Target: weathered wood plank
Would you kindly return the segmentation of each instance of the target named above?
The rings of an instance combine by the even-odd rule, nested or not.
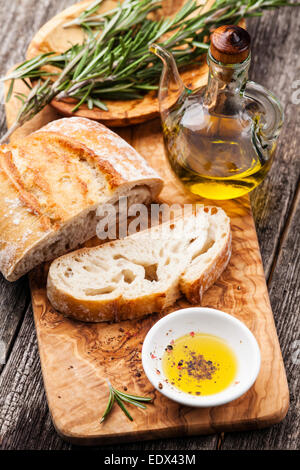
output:
[[[300,167],[299,135],[300,121],[299,105],[292,104],[293,83],[300,75],[300,63],[298,59],[300,46],[299,24],[300,14],[300,8],[283,8],[283,9],[266,13],[259,19],[252,19],[247,22],[248,29],[252,37],[252,65],[250,71],[250,77],[268,88],[279,98],[283,106],[285,114],[285,122],[276,152],[272,168],[267,178],[251,195],[251,199],[262,256],[266,277],[269,276],[276,253],[278,241],[288,217],[296,190]]]
[[[8,358],[23,317],[24,312],[29,300],[28,283],[26,277],[13,284],[8,282],[0,274],[0,355],[0,372]]]
[[[172,439],[168,439],[140,442],[129,444],[118,445],[110,446],[106,446],[104,450],[111,451],[124,451],[133,450],[154,451],[180,450],[182,451],[205,450],[216,450],[218,438],[217,434],[210,436],[191,437],[187,437]],[[71,446],[72,449],[81,449],[83,447]]]
[[[287,416],[283,422],[271,428],[253,433],[233,434],[227,434],[222,445],[222,449],[298,449],[300,441],[300,423],[299,410],[300,406],[299,385],[300,339],[299,311],[300,297],[299,289],[300,281],[300,254],[299,250],[300,240],[300,192],[299,192],[292,216],[282,240],[282,247],[269,285],[271,300],[284,360],[290,389],[290,408]]]
[[[254,42],[253,64],[251,70],[251,77],[273,90],[280,98],[286,110],[286,124],[277,151],[274,164],[269,177],[253,194],[252,199],[258,233],[266,274],[269,275],[274,259],[277,255],[279,235],[282,234],[295,193],[297,169],[297,128],[299,129],[299,110],[291,102],[291,82],[299,77],[298,61],[299,39],[296,35],[300,9],[290,11],[286,9],[278,12],[265,14],[264,19],[252,19],[249,23]],[[2,22],[2,35],[0,47],[0,62],[1,75],[10,66],[22,59],[33,32],[58,11],[73,3],[73,0],[24,0],[20,2],[10,2],[0,0],[0,16],[6,20]],[[16,434],[15,429],[11,430],[10,436],[17,435],[6,439],[6,448],[22,448],[23,444],[28,448],[65,448],[50,424],[39,368],[36,364],[34,375],[26,375],[27,389],[26,393],[17,396],[19,422],[23,421],[21,433]],[[294,406],[285,421],[269,430],[251,433],[230,434],[225,437],[226,448],[258,448],[259,438],[263,447],[292,448],[295,443],[295,427],[290,418],[292,412],[294,421],[296,416]],[[281,263],[274,270],[270,294],[285,359],[290,355],[289,350],[292,339],[299,339],[299,331],[292,336],[286,316],[281,314],[281,304],[272,300],[277,291],[284,295],[285,302],[295,294],[296,290],[293,284],[286,283],[283,289],[281,281],[284,276]],[[140,448],[147,449],[175,449],[214,448],[217,440],[212,437],[202,437],[160,441],[122,446],[119,448],[128,449]],[[15,344],[12,354],[12,359],[3,372],[6,378],[6,397],[13,389],[13,379],[16,374],[15,356],[24,354],[24,346],[28,343],[29,333],[34,335],[32,322],[26,326],[28,334]],[[35,425],[29,426],[26,409],[26,396],[31,396],[36,389],[36,397],[43,397],[42,403],[36,398],[31,402],[37,416],[41,416],[41,420],[33,419]],[[286,361],[289,380],[290,378],[292,406],[296,389],[296,366],[290,367]],[[290,244],[287,250],[279,259],[283,260],[289,255],[290,272],[294,272],[295,260],[289,254]],[[5,126],[3,111],[0,116],[1,133]],[[38,361],[36,345],[34,351],[36,361]],[[286,67],[282,73],[283,62]],[[24,319],[28,321],[29,312]],[[21,335],[25,322],[20,331]],[[8,374],[10,367],[13,371]]]
[[[35,0],[9,1],[5,0],[0,0],[1,33],[0,55],[1,65],[1,74],[18,62],[24,58],[28,45],[32,37],[34,32],[38,30],[45,22],[59,11],[75,2],[71,0],[39,0],[39,3]]]
[[[62,449],[69,447],[57,435],[53,428],[43,387],[35,332],[31,307],[28,307],[26,314],[12,352],[0,378],[0,439],[2,443],[2,449]]]

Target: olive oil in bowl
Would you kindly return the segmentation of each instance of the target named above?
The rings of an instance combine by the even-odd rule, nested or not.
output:
[[[216,336],[208,334],[189,332],[191,333],[178,338],[166,347],[162,360],[163,371],[169,383],[186,393],[193,395],[203,396],[215,394],[221,392],[233,383],[237,373],[238,363],[234,353],[225,340]]]
[[[142,349],[142,364],[147,377],[156,390],[168,398],[186,406],[206,408],[223,405],[239,398],[254,384],[260,369],[261,360],[259,347],[255,338],[247,326],[232,315],[218,310],[206,307],[190,307],[169,313],[155,323],[146,335]]]

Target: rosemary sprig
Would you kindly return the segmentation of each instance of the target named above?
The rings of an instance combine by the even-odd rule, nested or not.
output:
[[[129,420],[133,421],[133,419],[126,407],[124,403],[128,403],[136,406],[143,409],[146,409],[146,407],[143,403],[151,402],[153,398],[149,397],[137,396],[121,392],[113,387],[110,382],[106,378],[109,388],[109,397],[108,401],[107,406],[100,421],[101,424],[105,420],[110,413],[112,409],[115,401],[117,403]]]
[[[91,4],[89,8],[84,11],[75,19],[63,25],[64,29],[73,26],[80,26],[89,30],[92,28],[101,28],[105,22],[109,18],[119,10],[119,6],[102,14],[94,15],[97,11],[101,3],[103,3],[103,0],[97,0]],[[149,0],[124,0],[122,3],[123,14],[129,14],[132,19],[132,23],[131,26],[140,22],[147,16],[149,12],[161,8],[161,0],[151,0],[151,6],[149,9]],[[135,11],[133,15],[133,8],[138,11],[138,16]]]
[[[31,90],[28,96],[17,94],[17,98],[23,102],[15,123],[2,138],[1,142],[7,140],[11,133],[40,111],[55,98],[59,100],[69,97],[75,98],[77,102],[73,109],[73,113],[85,102],[90,109],[97,107],[103,110],[108,110],[103,100],[139,99],[150,90],[156,89],[162,68],[161,62],[149,52],[149,45],[168,33],[168,38],[159,43],[174,55],[179,68],[195,63],[208,47],[206,42],[211,30],[225,23],[236,23],[243,18],[251,16],[260,16],[264,10],[286,6],[295,6],[299,4],[285,0],[216,0],[211,9],[204,13],[201,12],[203,6],[197,4],[195,0],[188,0],[174,17],[155,20],[148,17],[149,13],[161,6],[161,0],[125,0],[115,8],[103,14],[96,14],[102,0],[96,0],[71,23],[81,26],[86,31],[87,37],[83,44],[76,44],[62,54],[46,53],[24,62],[0,81],[11,80],[7,100],[12,96],[15,80],[22,79]]]
[[[92,2],[90,6],[79,15],[76,19],[69,22],[64,25],[65,28],[73,26],[77,26],[84,25],[86,20],[89,18],[90,21],[95,12],[96,13],[99,8],[100,4],[104,1],[102,0],[97,0],[93,2]]]

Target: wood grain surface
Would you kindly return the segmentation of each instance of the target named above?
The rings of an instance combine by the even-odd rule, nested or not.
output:
[[[299,325],[299,242],[300,222],[298,189],[299,185],[299,137],[300,119],[299,106],[292,98],[294,81],[299,77],[300,69],[298,58],[300,38],[297,32],[300,9],[284,9],[274,12],[269,12],[261,19],[252,19],[247,23],[252,37],[253,47],[251,77],[274,91],[284,105],[285,113],[285,124],[271,171],[264,183],[251,194],[252,206],[272,305],[289,381],[291,400],[288,414],[282,423],[263,430],[230,433],[226,432],[207,436],[175,438],[120,445],[106,446],[106,451],[142,449],[146,452],[155,450],[236,449],[299,449],[299,359],[297,362],[297,342],[300,338]],[[7,348],[7,359],[0,376],[0,444],[2,449],[77,449],[60,439],[53,428],[46,402],[39,361],[31,308],[28,302],[28,293],[26,279],[10,284],[2,278],[0,286],[0,312],[1,336],[4,331]],[[0,16],[6,19],[2,26],[2,40],[0,44],[1,74],[14,64],[22,60],[34,31],[60,10],[72,4],[73,0],[27,0],[7,2],[0,0]],[[4,113],[0,114],[2,134],[5,130],[5,117]]]
[[[270,305],[252,216],[247,198],[221,204],[231,218],[233,237],[233,253],[228,267],[216,284],[205,293],[202,305],[222,309],[243,321],[253,332],[260,346],[262,357],[261,371],[255,385],[244,396],[225,406],[205,409],[194,409],[181,406],[167,399],[154,390],[144,374],[141,364],[141,348],[146,332],[164,313],[151,315],[142,320],[124,322],[116,324],[85,324],[67,319],[53,309],[47,300],[45,286],[46,274],[41,267],[31,274],[32,300],[45,386],[54,425],[60,435],[72,443],[85,445],[183,435],[209,433],[219,430],[253,429],[271,425],[283,419],[287,411],[289,399],[285,373]],[[162,201],[167,203],[190,202],[182,196],[165,168],[163,157],[163,146],[159,123],[152,122],[135,129],[130,141],[160,172],[166,181]],[[125,387],[133,394],[153,396],[153,404],[144,411],[133,409],[133,424],[116,408],[106,423],[100,424],[98,420],[108,396],[106,377],[119,389]],[[190,306],[186,301],[182,300],[167,311]]]

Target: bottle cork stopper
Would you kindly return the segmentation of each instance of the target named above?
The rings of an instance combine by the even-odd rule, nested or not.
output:
[[[226,64],[242,63],[248,56],[250,52],[250,47],[251,39],[249,33],[244,29],[235,25],[223,25],[215,30],[211,36],[211,41],[210,50],[211,54],[216,61]]]

